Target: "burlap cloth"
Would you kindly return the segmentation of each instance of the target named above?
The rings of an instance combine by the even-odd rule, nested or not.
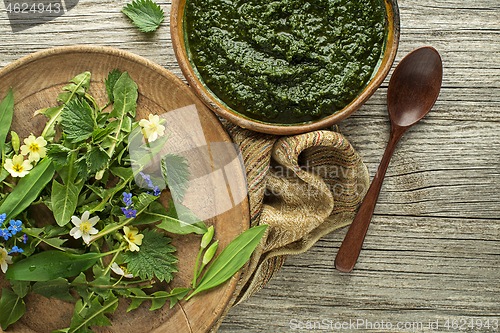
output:
[[[321,237],[334,230],[351,223],[357,209],[369,186],[369,177],[367,169],[351,145],[335,126],[332,130],[316,131],[294,136],[284,137],[263,134],[243,129],[227,121],[222,122],[235,144],[240,147],[246,171],[251,222],[251,227],[264,224],[269,226],[249,262],[243,267],[243,271],[233,296],[217,323],[213,326],[210,332],[216,332],[230,308],[244,301],[263,287],[283,265],[287,255],[305,252]]]

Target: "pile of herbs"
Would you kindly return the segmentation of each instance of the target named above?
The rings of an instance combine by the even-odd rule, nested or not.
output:
[[[165,154],[156,167],[153,162],[169,136],[159,117],[155,115],[136,121],[138,87],[128,74],[116,69],[110,72],[105,82],[109,102],[101,107],[89,93],[91,73],[85,72],[74,77],[57,97],[60,106],[35,111],[35,115],[44,114],[48,119],[40,136],[31,135],[21,141],[16,132],[11,130],[14,102],[12,88],[0,105],[0,148],[1,154],[0,188],[0,274],[11,283],[12,289],[2,289],[0,304],[0,323],[3,330],[21,318],[26,308],[23,298],[30,292],[76,303],[70,326],[57,332],[91,332],[90,325],[112,325],[105,314],[114,312],[121,297],[131,299],[128,311],[135,309],[145,301],[152,300],[151,311],[160,308],[169,300],[172,308],[178,301],[221,284],[231,277],[247,261],[263,235],[266,226],[251,228],[237,237],[213,260],[219,241],[213,241],[214,229],[193,218],[194,214],[181,204],[189,173],[186,161],[181,155]],[[177,271],[176,250],[166,232],[181,234],[195,233],[200,235],[200,249],[196,261],[191,285],[167,291],[147,292],[155,281],[171,281]],[[161,192],[169,190],[167,178],[183,185],[170,190],[172,198],[167,211],[158,201]],[[37,221],[37,213],[41,208],[52,212],[54,223],[42,224]],[[130,155],[129,147],[139,139],[139,154]],[[70,290],[77,291],[77,300],[70,294]],[[146,172],[160,170],[159,175]],[[184,221],[182,216],[189,216],[189,222]]]

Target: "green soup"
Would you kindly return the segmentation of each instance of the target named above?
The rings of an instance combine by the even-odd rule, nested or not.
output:
[[[187,41],[193,64],[210,90],[232,109],[248,117],[266,122],[291,124],[312,121],[335,113],[351,102],[367,84],[381,55],[384,38],[385,14],[384,4],[377,0],[187,0],[185,14]]]

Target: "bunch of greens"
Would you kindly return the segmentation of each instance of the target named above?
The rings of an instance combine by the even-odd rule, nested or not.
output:
[[[219,241],[212,242],[214,231],[213,226],[208,228],[185,207],[180,204],[185,186],[176,187],[167,210],[157,201],[163,190],[168,190],[167,178],[179,184],[185,183],[189,174],[186,160],[181,156],[170,154],[161,157],[159,165],[155,166],[153,162],[168,138],[162,121],[156,114],[136,122],[135,117],[138,88],[127,72],[112,70],[105,83],[109,102],[101,107],[88,92],[91,74],[86,72],[74,77],[58,96],[59,106],[39,110],[35,114],[44,114],[49,119],[40,137],[30,136],[21,141],[15,131],[11,131],[11,139],[6,141],[12,120],[14,101],[12,89],[0,105],[0,121],[3,125],[0,129],[1,168],[0,175],[0,267],[13,289],[2,289],[0,304],[0,323],[3,330],[22,317],[25,311],[24,297],[30,292],[76,303],[70,327],[58,332],[91,332],[89,325],[111,325],[105,314],[115,311],[120,297],[132,299],[128,310],[136,309],[143,301],[152,300],[151,310],[160,308],[169,300],[171,308],[180,300],[221,284],[234,275],[249,258],[265,231],[265,226],[249,229],[236,238],[212,261]],[[147,290],[156,281],[170,282],[177,271],[176,250],[166,232],[181,234],[195,233],[200,235],[200,249],[194,270],[192,286],[147,294]],[[36,219],[44,209],[53,215],[53,223],[42,223]],[[131,155],[129,149],[133,142],[138,143],[140,154]],[[71,288],[80,296],[76,300],[70,293]],[[146,172],[156,168],[162,176]],[[205,266],[211,262],[210,266],[201,274]]]

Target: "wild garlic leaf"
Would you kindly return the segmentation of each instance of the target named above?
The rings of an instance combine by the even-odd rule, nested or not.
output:
[[[151,32],[157,29],[164,19],[164,13],[161,7],[154,2],[150,0],[136,0],[131,3],[124,7],[123,6],[122,12],[128,16],[139,29],[142,32]]]
[[[2,294],[0,300],[0,324],[3,331],[7,330],[7,327],[15,322],[22,317],[26,309],[25,304],[22,298],[12,291],[8,289],[2,288]]]
[[[108,318],[103,314],[107,313],[111,313],[115,311],[118,305],[118,298],[111,293],[111,290],[109,293],[110,295],[107,299],[103,304],[100,303],[97,297],[93,298],[91,302],[90,307],[85,313],[83,317],[80,315],[84,311],[77,311],[78,307],[75,305],[75,311],[72,318],[69,333],[90,333],[94,332],[87,327],[92,325],[101,326],[110,326],[112,325]]]
[[[0,127],[0,152],[2,152],[5,141],[9,130],[11,125],[13,114],[14,99],[12,89],[12,87],[7,95],[0,104],[0,124],[3,124]]]
[[[223,283],[233,276],[249,259],[254,250],[259,243],[268,225],[260,225],[247,230],[235,238],[220,254],[212,263],[205,273],[192,294],[187,299],[200,292],[217,286]]]
[[[116,81],[120,78],[121,74],[122,74],[120,70],[116,69],[115,69],[108,73],[108,76],[105,81],[105,84],[109,100],[110,103],[113,103],[114,99],[113,92]]]
[[[145,215],[150,215],[156,217],[157,220],[162,219],[162,222],[157,225],[157,227],[169,232],[182,235],[191,233],[204,234],[207,230],[206,225],[190,210],[186,207],[178,203],[175,203],[170,199],[168,212],[159,202],[153,202],[145,213]]]
[[[182,156],[174,154],[166,154],[161,161],[161,167],[162,175],[170,190],[173,198],[178,201],[182,202],[184,195],[184,191],[188,188],[188,184],[189,180],[188,177],[190,173],[188,169],[190,167],[186,162],[186,158]]]
[[[141,279],[152,279],[155,277],[161,281],[166,281],[167,283],[173,279],[173,273],[179,272],[175,264],[178,260],[172,253],[176,251],[176,248],[170,244],[171,240],[170,238],[164,236],[163,233],[158,233],[153,230],[146,229],[142,233],[144,237],[139,251],[128,251],[124,253],[124,263],[128,263],[127,268],[134,276],[140,276]]]
[[[26,296],[31,290],[31,285],[29,281],[20,281],[14,280],[10,282],[12,286],[12,289],[18,296],[22,298]]]
[[[61,122],[60,124],[63,130],[66,134],[66,139],[74,143],[80,142],[86,140],[93,134],[94,128],[93,110],[89,104],[84,100],[77,99],[69,102],[64,106],[61,116]]]

